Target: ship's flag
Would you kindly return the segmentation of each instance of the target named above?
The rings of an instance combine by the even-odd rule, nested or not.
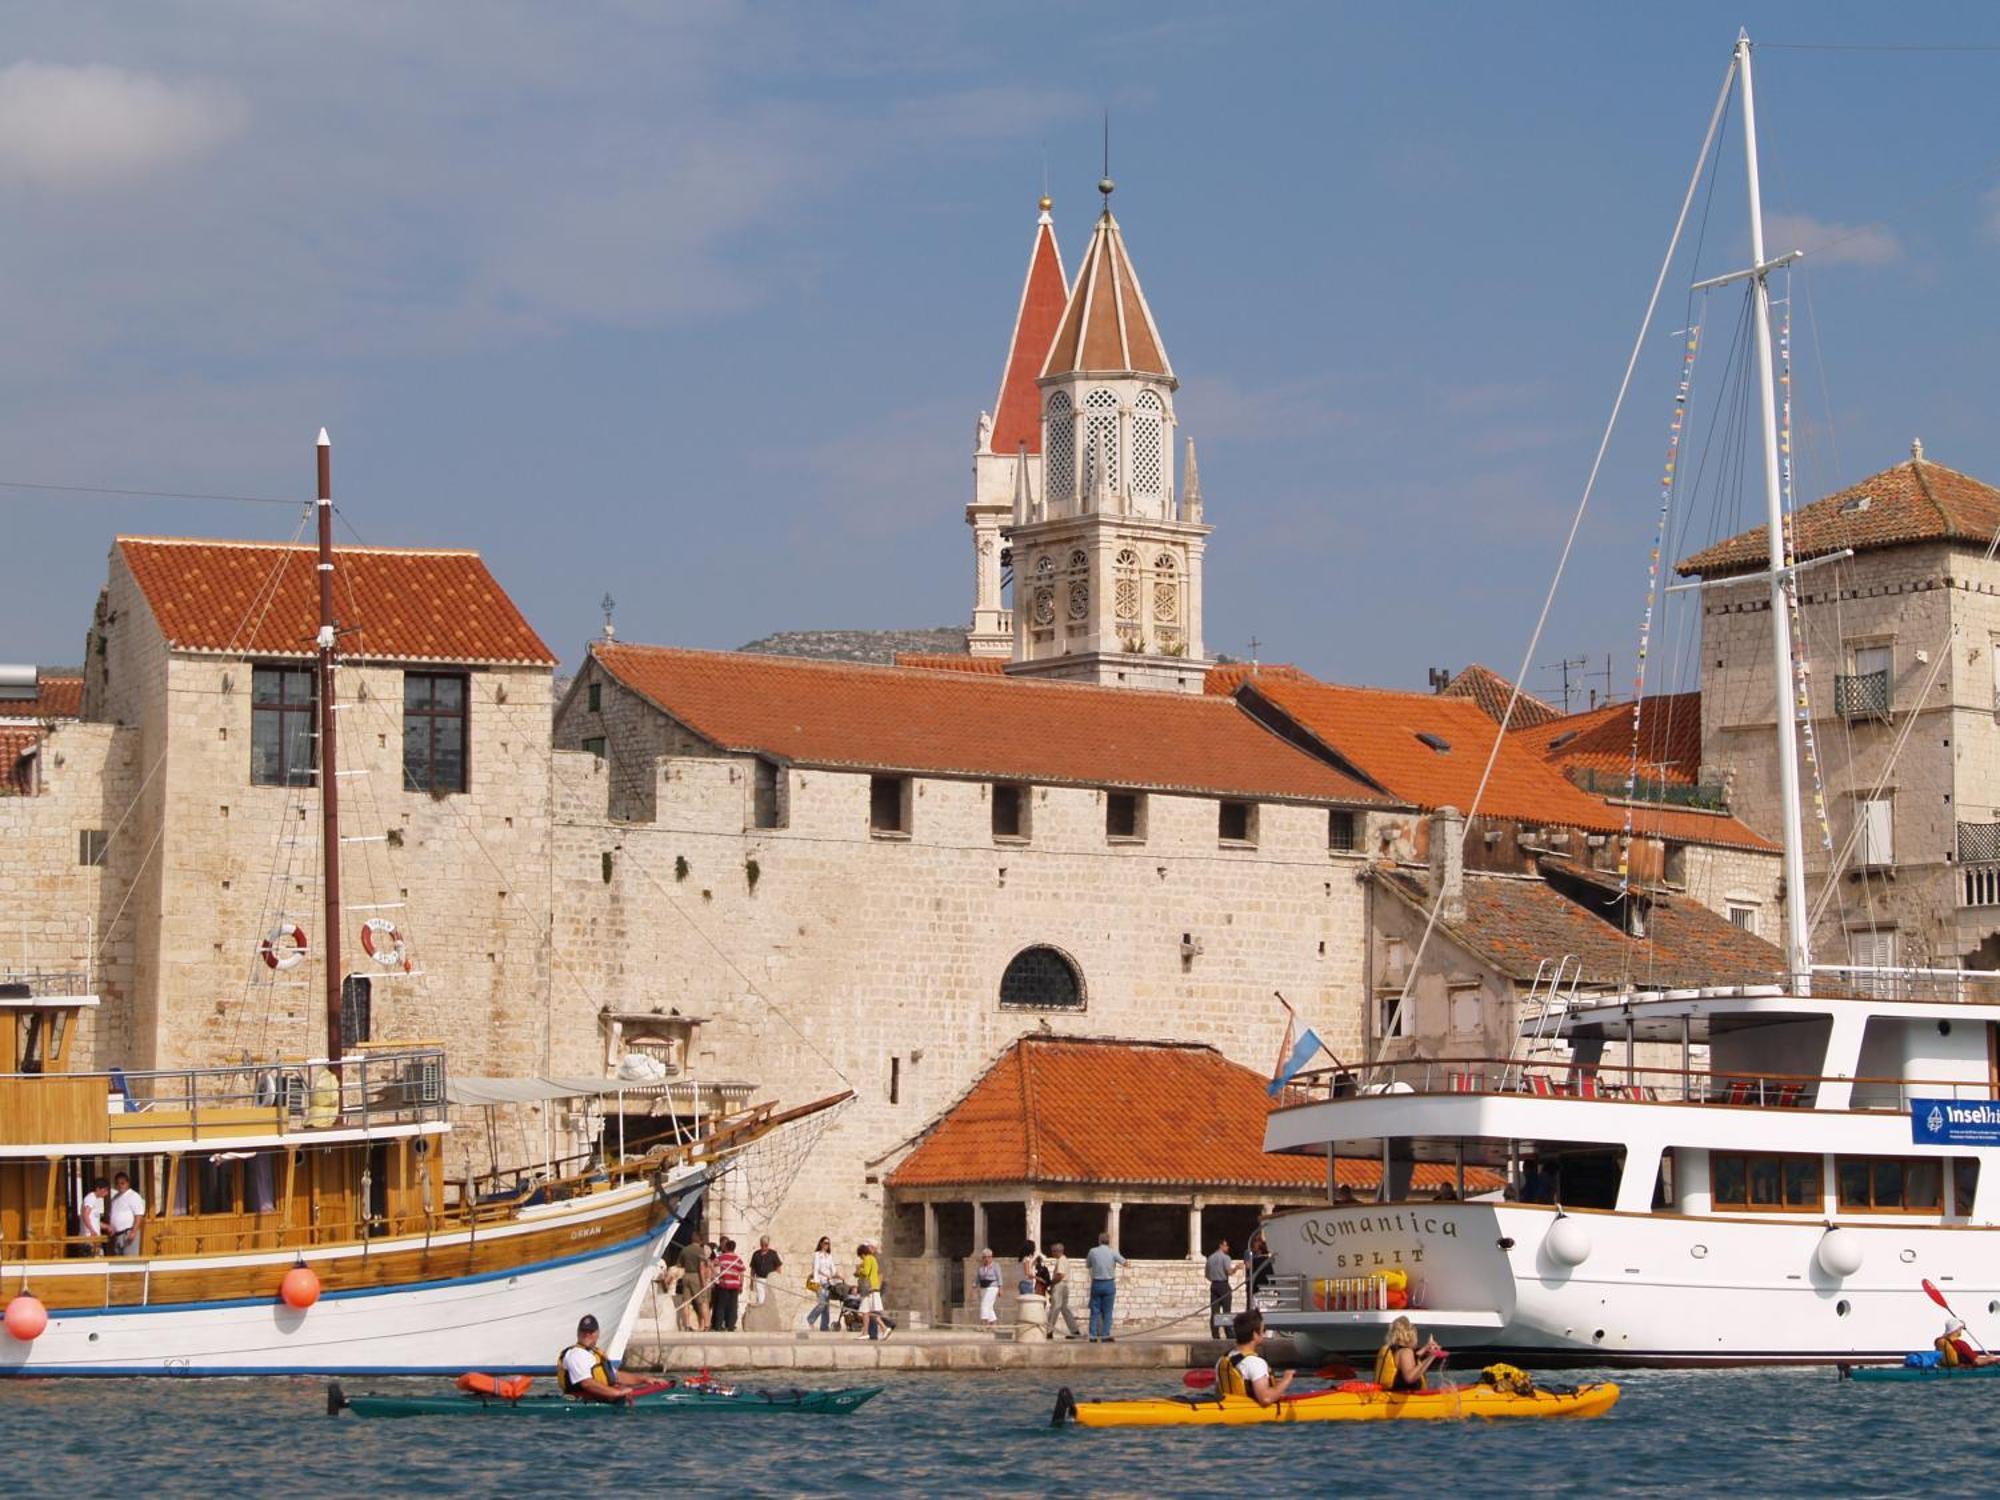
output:
[[[1281,1062],[1268,1088],[1268,1094],[1275,1098],[1291,1080],[1310,1063],[1324,1045],[1311,1028],[1307,1028]]]

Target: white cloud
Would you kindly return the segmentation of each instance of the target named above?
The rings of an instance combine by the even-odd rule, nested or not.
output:
[[[1804,251],[1812,265],[1850,265],[1878,268],[1901,260],[1905,250],[1895,231],[1880,223],[1850,225],[1824,221],[1802,214],[1772,214],[1766,221],[1766,254],[1779,254],[1792,250]]]
[[[124,179],[200,157],[242,129],[248,112],[236,96],[204,84],[175,84],[150,75],[104,65],[74,66],[25,61],[0,69],[0,178],[62,188],[85,188]]]

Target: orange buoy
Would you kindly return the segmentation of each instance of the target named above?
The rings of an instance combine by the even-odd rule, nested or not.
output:
[[[315,1272],[302,1263],[287,1271],[281,1282],[280,1295],[285,1304],[294,1309],[303,1310],[313,1306],[320,1296],[321,1284]]]
[[[33,1295],[22,1292],[9,1301],[0,1322],[13,1339],[25,1343],[33,1341],[45,1330],[48,1322],[48,1314],[45,1305]]]

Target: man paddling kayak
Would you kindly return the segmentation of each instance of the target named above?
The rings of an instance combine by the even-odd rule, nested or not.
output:
[[[1261,1406],[1272,1406],[1284,1399],[1295,1372],[1289,1370],[1273,1379],[1268,1361],[1256,1352],[1266,1333],[1261,1312],[1253,1309],[1235,1314],[1232,1330],[1237,1347],[1218,1361],[1215,1370],[1215,1388],[1218,1396],[1223,1398],[1248,1396]]]
[[[1966,1323],[1954,1316],[1948,1323],[1943,1334],[1934,1341],[1934,1346],[1942,1356],[1942,1364],[1947,1367],[1976,1367],[2000,1363],[2000,1357],[1973,1348],[1966,1338]]]
[[[556,1372],[561,1393],[572,1399],[613,1403],[633,1401],[633,1388],[649,1385],[649,1381],[622,1371],[615,1371],[606,1357],[598,1348],[599,1324],[593,1315],[586,1314],[579,1320],[576,1342],[564,1350],[559,1358]]]

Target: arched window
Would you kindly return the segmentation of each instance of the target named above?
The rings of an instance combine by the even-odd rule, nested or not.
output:
[[[1118,398],[1111,390],[1101,388],[1093,390],[1086,398],[1087,422],[1086,455],[1089,477],[1095,479],[1102,454],[1103,475],[1111,493],[1116,493],[1120,486],[1118,463]]]
[[[1179,602],[1180,598],[1176,559],[1172,554],[1163,552],[1156,557],[1153,611],[1155,620],[1163,624],[1178,623],[1180,613]]]
[[[1135,495],[1154,497],[1164,493],[1164,406],[1156,392],[1146,391],[1140,394],[1135,404],[1132,438],[1132,488]]]
[[[1046,407],[1044,437],[1045,466],[1044,489],[1045,499],[1053,501],[1073,500],[1075,493],[1075,450],[1071,403],[1066,393],[1059,391],[1050,396]]]
[[[1125,547],[1117,553],[1115,561],[1115,613],[1118,623],[1136,625],[1140,614],[1139,558],[1134,550]]]
[[[1067,955],[1054,947],[1039,945],[1024,949],[1011,960],[1002,977],[1000,988],[1000,1004],[1005,1008],[1048,1010],[1083,1010],[1085,1003],[1083,978],[1079,968]]]

